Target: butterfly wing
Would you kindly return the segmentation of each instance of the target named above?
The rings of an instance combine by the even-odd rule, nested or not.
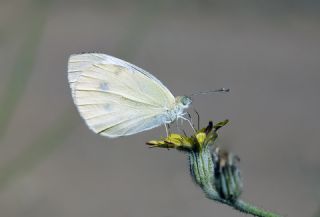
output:
[[[171,93],[161,82],[149,73],[138,67],[114,57],[103,54],[91,53],[93,54],[84,54],[72,55],[69,60],[68,72],[68,76],[73,98],[76,105],[81,115],[92,130],[97,133],[105,136],[114,137],[129,135],[150,129],[158,126],[162,124],[166,117],[166,110],[171,107],[175,102],[174,96]]]

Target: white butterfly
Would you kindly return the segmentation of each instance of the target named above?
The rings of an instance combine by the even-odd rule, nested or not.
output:
[[[174,97],[170,91],[156,78],[152,75],[144,70],[134,65],[114,57],[105,54],[95,53],[88,53],[71,55],[68,64],[68,77],[72,93],[73,100],[86,123],[95,133],[110,137],[116,137],[129,135],[148,130],[164,124],[164,125],[172,122],[179,118],[189,120],[184,117],[184,111],[192,102],[190,97],[184,96]]]

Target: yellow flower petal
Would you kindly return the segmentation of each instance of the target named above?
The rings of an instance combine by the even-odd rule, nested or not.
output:
[[[204,141],[206,138],[206,134],[204,132],[200,132],[196,134],[196,137],[199,144],[202,145]]]

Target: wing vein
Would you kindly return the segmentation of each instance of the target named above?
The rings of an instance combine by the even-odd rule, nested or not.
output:
[[[135,118],[130,118],[125,120],[119,121],[120,122],[114,124],[114,125],[109,126],[104,129],[101,130],[96,133],[99,134],[100,134],[115,127],[120,125],[126,122],[127,122],[137,119],[137,117],[133,117]],[[158,115],[152,114],[154,115],[142,116],[138,119],[145,118],[143,119],[151,118],[156,116]],[[130,129],[127,131],[126,131],[127,133]],[[122,135],[126,135],[125,133]]]
[[[119,93],[114,92],[110,91],[105,91],[93,89],[77,89],[76,92],[78,91],[80,92],[84,92],[89,91],[103,93],[107,94],[114,95],[124,98],[126,100],[132,101],[132,102],[144,104],[150,106],[157,108],[163,108],[158,106],[157,105],[151,104],[148,103],[143,101],[141,101],[137,100],[139,99],[130,98],[126,96]],[[80,105],[82,104],[77,104]]]

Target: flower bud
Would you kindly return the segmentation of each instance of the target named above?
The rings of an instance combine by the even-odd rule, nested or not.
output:
[[[183,136],[178,134],[170,134],[168,137],[161,140],[153,140],[146,143],[151,147],[168,148],[173,148],[187,152],[189,157],[189,162],[190,172],[193,179],[203,190],[206,193],[210,192],[215,194],[217,198],[231,202],[233,202],[240,196],[242,189],[242,182],[237,164],[239,162],[239,158],[231,153],[216,147],[215,142],[218,136],[217,131],[222,127],[228,123],[228,119],[224,121],[220,122],[215,125],[210,121],[207,127],[200,130],[190,137]]]
[[[213,153],[214,167],[214,185],[217,192],[221,198],[231,201],[235,201],[241,194],[243,185],[241,180],[240,171],[237,165],[239,161],[239,157],[228,152],[227,151],[216,148]]]

